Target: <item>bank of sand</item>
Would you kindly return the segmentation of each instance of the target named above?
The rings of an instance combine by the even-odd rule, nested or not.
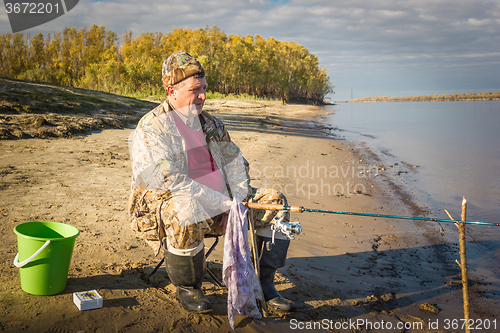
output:
[[[127,219],[127,206],[130,172],[127,141],[132,129],[105,130],[69,138],[0,140],[1,213],[0,231],[2,236],[0,276],[0,329],[9,332],[156,332],[160,331],[189,332],[231,331],[227,318],[226,291],[207,282],[202,285],[214,309],[210,315],[187,314],[175,299],[174,290],[163,267],[146,283],[145,278],[160,259],[131,231]],[[315,213],[294,213],[291,218],[300,220],[304,232],[291,242],[286,268],[279,269],[276,286],[284,296],[294,300],[298,308],[297,313],[282,315],[274,313],[258,322],[238,315],[236,331],[247,332],[291,331],[299,327],[333,331],[432,332],[461,331],[452,327],[446,330],[446,320],[460,319],[462,315],[461,288],[452,282],[459,279],[459,270],[454,260],[459,257],[456,234],[441,236],[437,225],[387,219]],[[326,135],[330,130],[317,121],[324,111],[313,106],[258,102],[224,101],[208,101],[206,109],[225,121],[233,139],[237,143],[252,166],[252,185],[282,189],[287,195],[290,204],[306,208],[404,215],[414,213],[420,209],[408,195],[391,185],[386,175],[393,170],[347,143]],[[18,248],[13,227],[23,221],[52,220],[72,224],[81,231],[75,246],[66,289],[61,294],[53,296],[32,296],[20,290],[19,269],[11,265]],[[483,292],[489,287],[471,272],[473,283],[471,287],[473,318],[495,319],[494,300]],[[80,312],[72,302],[72,292],[97,289],[104,299],[104,308]],[[222,245],[210,257],[209,266],[221,280]],[[362,321],[373,327],[355,326]],[[412,327],[421,329],[395,329]]]

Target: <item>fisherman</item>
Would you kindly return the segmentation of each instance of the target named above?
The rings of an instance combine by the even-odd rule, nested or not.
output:
[[[162,64],[162,82],[167,94],[166,100],[141,118],[131,138],[130,153],[133,175],[129,205],[129,218],[132,229],[152,247],[156,256],[163,248],[167,272],[171,282],[176,286],[176,298],[188,312],[207,313],[211,311],[211,305],[203,293],[201,286],[206,270],[204,250],[204,234],[222,235],[228,215],[227,201],[234,199],[244,202],[269,203],[287,205],[286,199],[279,191],[250,187],[249,166],[238,147],[232,141],[222,122],[202,109],[206,98],[207,84],[204,70],[199,61],[184,51],[170,55]],[[271,234],[270,223],[275,216],[282,217],[284,222],[289,221],[289,212],[251,209],[247,212],[254,217],[258,250],[263,248],[260,261],[260,280],[264,296],[269,305],[279,311],[290,312],[295,310],[294,303],[280,295],[274,287],[275,270],[284,266],[290,240],[276,232],[275,243],[271,246]]]

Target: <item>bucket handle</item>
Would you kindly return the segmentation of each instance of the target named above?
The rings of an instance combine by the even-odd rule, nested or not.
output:
[[[18,262],[18,259],[19,253],[16,254],[13,264],[17,267],[19,268],[22,267],[28,263],[32,260],[39,254],[49,245],[51,241],[49,240],[47,240],[43,246],[39,249],[31,256],[22,262]]]

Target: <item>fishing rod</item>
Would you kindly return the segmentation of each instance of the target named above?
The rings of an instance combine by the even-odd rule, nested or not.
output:
[[[289,206],[274,204],[248,203],[243,203],[249,208],[255,209],[274,210],[281,210],[286,211],[303,213],[304,212],[313,212],[333,214],[376,217],[391,218],[399,219],[416,220],[435,222],[452,223],[460,223],[478,225],[496,226],[500,226],[500,223],[477,221],[464,221],[449,219],[442,219],[427,217],[416,217],[404,216],[388,215],[380,214],[360,213],[356,212],[336,211],[304,208],[303,206]]]

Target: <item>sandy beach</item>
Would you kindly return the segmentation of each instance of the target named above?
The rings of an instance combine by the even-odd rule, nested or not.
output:
[[[106,129],[59,138],[31,138],[0,141],[1,232],[3,245],[0,249],[0,330],[8,332],[231,332],[227,317],[226,290],[205,281],[203,288],[215,311],[206,316],[186,313],[175,299],[175,288],[171,285],[163,267],[146,282],[146,277],[160,260],[145,243],[136,237],[128,224],[127,205],[131,173],[127,142],[133,127],[124,126],[120,129]],[[301,329],[337,332],[463,332],[460,320],[463,316],[460,271],[454,259],[459,259],[458,233],[441,235],[437,224],[376,218],[317,213],[292,213],[292,218],[300,221],[304,232],[291,242],[286,266],[278,272],[277,290],[297,303],[297,312],[287,315],[272,313],[258,322],[242,316],[237,317],[236,332],[283,332]],[[320,120],[325,111],[316,106],[247,100],[208,100],[205,109],[225,122],[233,140],[238,144],[251,166],[252,185],[256,187],[272,187],[285,193],[290,205],[316,209],[402,215],[425,214],[425,207],[419,207],[403,189],[394,186],[385,175],[390,170],[367,151],[334,137]],[[13,229],[18,223],[41,220],[64,222],[77,227],[81,232],[76,241],[66,289],[55,296],[33,296],[20,289],[19,270],[11,264],[17,252],[17,241]],[[482,332],[500,331],[498,296],[494,293],[499,283],[470,270],[471,318],[491,321],[488,329],[482,324]],[[79,311],[72,301],[72,292],[96,289],[104,298],[103,309]],[[223,242],[209,258],[209,267],[221,279]],[[459,202],[453,214],[459,216]]]

